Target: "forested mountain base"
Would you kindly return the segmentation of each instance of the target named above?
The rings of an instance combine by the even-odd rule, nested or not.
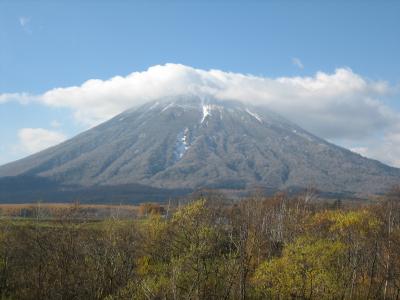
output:
[[[202,199],[174,208],[169,207],[164,211],[150,210],[148,215],[142,218],[131,220],[113,218],[102,221],[75,221],[73,210],[57,221],[47,221],[38,219],[20,220],[2,220],[0,240],[0,288],[2,299],[261,299],[398,299],[400,295],[400,192],[398,188],[377,203],[365,205],[325,204],[311,199],[309,194],[289,199],[283,194],[270,198],[254,197],[239,202],[231,203],[215,198]]]

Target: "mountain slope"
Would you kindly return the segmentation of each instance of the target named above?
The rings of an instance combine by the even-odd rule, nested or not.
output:
[[[379,193],[399,182],[400,170],[366,158],[331,144],[309,133],[281,117],[266,110],[230,101],[221,102],[214,99],[201,99],[195,96],[182,96],[152,102],[138,108],[124,112],[116,117],[61,144],[16,162],[0,167],[0,177],[11,176],[37,176],[49,178],[63,185],[78,185],[82,186],[138,184],[161,188],[197,188],[204,187],[227,188],[248,188],[256,186],[263,186],[278,189],[312,186],[324,191],[333,192]]]

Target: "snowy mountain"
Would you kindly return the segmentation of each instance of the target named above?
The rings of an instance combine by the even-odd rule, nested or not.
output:
[[[136,184],[161,189],[186,189],[211,188],[249,189],[256,187],[265,187],[273,189],[284,189],[313,187],[326,192],[381,193],[400,181],[400,170],[366,158],[320,139],[287,120],[263,108],[249,106],[232,101],[220,101],[210,98],[202,98],[195,96],[181,96],[171,98],[161,99],[127,111],[102,124],[79,135],[61,144],[21,160],[0,167],[0,177],[20,176],[47,179],[59,186],[74,186],[82,189],[87,188]]]

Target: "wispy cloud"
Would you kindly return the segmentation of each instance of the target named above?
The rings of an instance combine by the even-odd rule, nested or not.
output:
[[[30,20],[31,20],[30,17],[26,17],[23,16],[19,17],[19,22],[22,27],[23,27],[29,24]]]
[[[19,142],[18,147],[21,152],[27,154],[31,154],[60,143],[66,140],[66,136],[58,131],[54,131],[41,128],[21,128],[18,133]]]
[[[299,58],[293,57],[292,60],[292,64],[297,67],[301,69],[304,69],[304,66],[302,62]]]
[[[20,25],[23,31],[25,31],[27,33],[32,34],[32,30],[30,25],[31,23],[31,17],[24,16],[20,16],[18,19]]]
[[[35,100],[36,97],[28,93],[21,92],[23,93],[8,93],[0,94],[0,104],[13,101],[18,102],[22,104],[26,104],[31,102]]]
[[[50,124],[51,127],[54,128],[58,128],[62,125],[59,121],[55,120],[52,120]]]

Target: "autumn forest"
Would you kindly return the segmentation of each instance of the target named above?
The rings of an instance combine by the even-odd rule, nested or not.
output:
[[[143,206],[139,216],[123,218],[112,217],[98,221],[76,218],[80,206],[70,207],[69,213],[58,219],[28,218],[2,218],[1,223],[0,250],[0,288],[2,299],[264,299],[399,299],[400,293],[400,190],[395,190],[381,199],[370,203],[320,202],[310,193],[291,198],[281,194],[268,198],[257,196],[233,203],[216,196],[203,197],[183,204],[165,207],[154,205]]]

